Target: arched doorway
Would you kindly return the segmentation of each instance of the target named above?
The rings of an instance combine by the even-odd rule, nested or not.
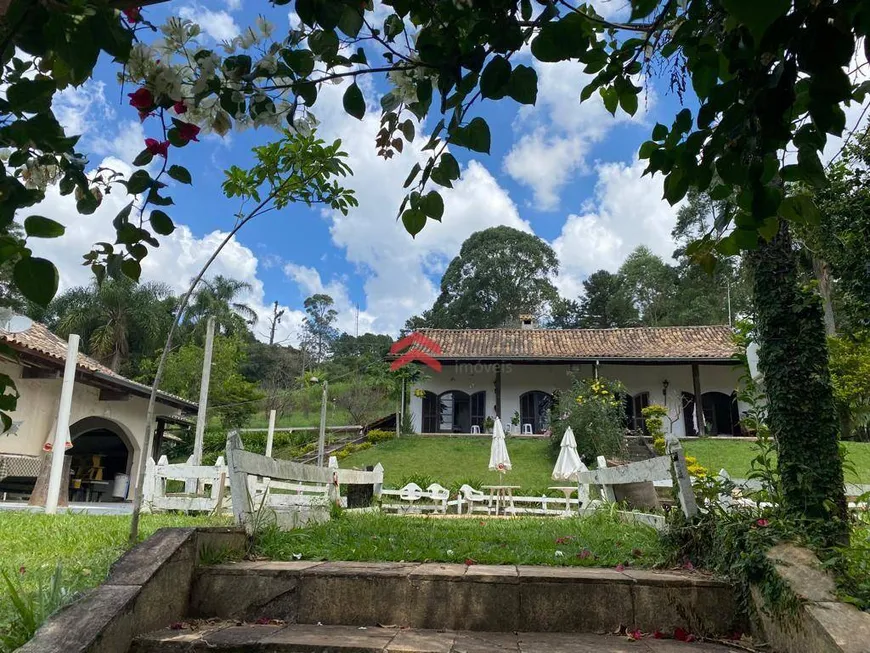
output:
[[[730,396],[722,392],[712,391],[701,394],[701,408],[703,412],[705,435],[740,435],[739,412],[735,393]],[[696,407],[695,397],[692,393],[682,392],[683,407],[686,435],[697,435],[695,411]]]
[[[552,402],[552,395],[542,391],[535,390],[524,393],[520,397],[520,408],[521,428],[525,428],[525,424],[532,424],[532,433],[543,433],[549,428],[550,416],[550,409]]]
[[[100,501],[113,501],[114,480],[120,473],[130,477],[135,450],[133,440],[123,425],[112,420],[100,417],[86,417],[69,426],[73,446],[66,452],[71,458],[71,469],[73,481],[73,500]]]

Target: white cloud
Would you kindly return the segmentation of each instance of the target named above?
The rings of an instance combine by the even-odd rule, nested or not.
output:
[[[600,164],[596,168],[598,179],[593,200],[586,203],[581,213],[569,215],[560,234],[552,243],[561,263],[561,273],[555,284],[565,297],[576,297],[582,289],[582,280],[597,269],[616,270],[631,251],[640,245],[645,245],[668,261],[673,253],[674,245],[670,233],[674,226],[679,205],[672,207],[662,198],[662,177],[641,176],[646,163],[636,160],[632,165],[621,163]]]
[[[339,136],[355,174],[344,183],[355,190],[360,206],[346,216],[330,211],[332,239],[335,245],[345,250],[347,260],[357,266],[358,273],[364,278],[365,314],[372,316],[372,329],[378,332],[396,333],[408,317],[430,307],[439,291],[429,276],[440,274],[468,236],[475,231],[502,224],[529,231],[530,225],[520,218],[517,208],[506,192],[480,163],[472,161],[463,172],[463,177],[453,190],[441,189],[445,204],[443,223],[431,221],[413,240],[395,218],[404,193],[403,183],[414,161],[426,161],[420,149],[427,139],[418,127],[418,138],[402,154],[386,161],[377,156],[373,143],[380,126],[378,112],[370,112],[361,122],[347,116],[342,109],[343,85],[323,88],[315,109],[322,124],[318,134],[327,141]]]
[[[105,95],[105,82],[91,80],[79,87],[68,87],[59,93],[55,95],[52,105],[53,111],[58,120],[68,134],[73,135],[85,134],[104,126],[105,121],[114,119],[115,113],[106,100]]]
[[[218,42],[231,39],[240,34],[240,29],[230,14],[225,11],[213,11],[196,4],[195,5],[179,8],[179,14],[182,18],[191,20],[199,25],[202,31]]]
[[[603,140],[610,130],[620,123],[644,120],[653,96],[641,95],[638,113],[632,119],[619,111],[614,118],[604,107],[600,96],[596,93],[585,102],[580,103],[580,92],[593,77],[581,72],[577,63],[567,62],[542,64],[532,60],[538,76],[538,93],[536,106],[521,108],[513,129],[519,137],[503,161],[503,168],[514,180],[533,189],[536,208],[550,210],[558,208],[560,192],[577,173],[587,173],[589,169],[587,157],[593,145]]]
[[[227,7],[228,11],[232,11],[231,12],[240,10],[242,7],[242,0],[224,0]]]
[[[284,266],[284,272],[287,277],[296,283],[306,297],[316,294],[327,294],[334,300],[334,308],[337,313],[336,327],[341,330],[355,335],[357,327],[360,334],[373,331],[374,327],[375,317],[366,311],[360,310],[357,314],[358,306],[351,300],[345,281],[334,279],[327,283],[322,282],[320,273],[314,268],[290,263]]]
[[[71,196],[61,196],[56,186],[48,188],[44,201],[33,207],[32,212],[57,220],[66,226],[66,233],[58,239],[31,239],[30,244],[36,255],[46,257],[57,265],[60,275],[60,291],[76,286],[88,285],[93,278],[89,267],[82,265],[82,256],[91,250],[94,244],[101,241],[114,242],[115,236],[111,221],[129,200],[127,195],[117,190],[105,197],[101,205],[93,215],[85,216],[78,214]],[[193,278],[226,235],[225,231],[215,230],[201,236],[195,235],[187,225],[177,223],[173,234],[160,238],[161,247],[151,248],[142,265],[142,280],[163,282],[178,294],[185,292]],[[266,320],[272,313],[271,299],[266,297],[264,286],[258,275],[258,259],[251,250],[234,238],[226,246],[206,274],[206,279],[219,274],[246,281],[252,285],[252,290],[239,300],[248,304],[257,312],[259,320],[253,331],[264,341],[268,337]],[[276,340],[297,341],[296,327],[302,318],[302,312],[288,310],[286,316],[278,328]],[[100,165],[128,174],[132,171],[131,167],[120,160],[106,159]]]

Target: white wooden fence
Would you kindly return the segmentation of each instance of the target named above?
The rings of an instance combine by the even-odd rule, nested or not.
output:
[[[146,460],[146,471],[143,486],[143,507],[146,511],[169,510],[217,513],[229,510],[226,488],[228,484],[228,469],[221,455],[214,466],[194,465],[189,463],[177,464],[169,464],[165,455],[156,462],[150,457]],[[171,492],[167,490],[168,481],[178,481],[183,483],[187,491]]]
[[[372,472],[321,467],[274,459],[245,450],[238,432],[233,431],[228,434],[226,454],[230,482],[232,489],[232,508],[236,523],[251,531],[266,518],[274,517],[278,525],[283,528],[300,526],[310,522],[327,519],[331,505],[340,502],[340,484],[373,485],[375,497],[379,498],[383,483],[383,468],[379,466]]]

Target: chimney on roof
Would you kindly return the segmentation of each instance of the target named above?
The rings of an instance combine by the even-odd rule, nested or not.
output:
[[[530,314],[521,314],[519,317],[520,324],[522,330],[530,329],[534,329],[536,326],[534,316]]]

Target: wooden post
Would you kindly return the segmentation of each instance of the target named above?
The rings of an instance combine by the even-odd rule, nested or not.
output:
[[[666,438],[666,452],[671,457],[672,465],[672,472],[675,484],[677,488],[681,507],[686,517],[691,518],[697,514],[698,509],[682,446],[676,437],[669,435]]]
[[[201,465],[204,432],[207,416],[207,408],[214,335],[215,322],[213,317],[209,317],[207,323],[207,330],[201,381],[199,401],[195,434],[193,456],[193,465]]]
[[[265,453],[266,457],[271,457],[272,455],[275,428],[276,414],[276,410],[270,410],[269,418]]]
[[[384,469],[382,464],[379,461],[374,467],[374,472],[379,475],[380,480],[374,484],[373,489],[373,496],[378,499],[380,499],[382,494],[383,482],[383,475]]]
[[[612,486],[601,484],[603,499],[609,503],[616,503],[616,498],[615,493]],[[602,456],[598,456],[597,461],[598,469],[603,469],[607,467],[606,459]]]
[[[324,464],[325,435],[326,419],[328,392],[328,383],[325,379],[323,383],[322,400],[318,444],[317,465],[322,468]]]
[[[494,388],[495,394],[495,409],[496,417],[501,418],[501,388],[502,384],[501,365],[497,364],[496,365]]]
[[[404,421],[405,407],[405,379],[406,378],[402,377],[401,382],[401,390],[400,411],[397,417],[398,421],[397,436],[401,436],[402,425]]]
[[[236,524],[243,526],[250,535],[252,527],[252,513],[250,497],[247,484],[247,474],[237,467],[235,452],[245,449],[237,431],[233,430],[228,433],[226,448],[226,454],[230,484],[233,513]]]
[[[65,464],[66,443],[69,436],[69,425],[77,362],[79,342],[79,334],[70,334],[68,342],[62,387],[58,409],[48,488],[45,504],[45,514],[56,514],[60,492],[68,493],[68,475],[65,483],[62,477]]]
[[[152,450],[150,456],[151,458],[155,459],[159,458],[165,431],[165,421],[158,418],[157,423]]]
[[[703,410],[702,403],[699,365],[693,362],[692,366],[693,388],[695,399],[695,408],[696,426],[698,431],[697,435],[702,436],[705,434]]]
[[[590,497],[589,486],[590,485],[578,482],[578,513],[580,509],[588,508],[590,501]],[[589,470],[581,460],[578,472],[586,472]]]

